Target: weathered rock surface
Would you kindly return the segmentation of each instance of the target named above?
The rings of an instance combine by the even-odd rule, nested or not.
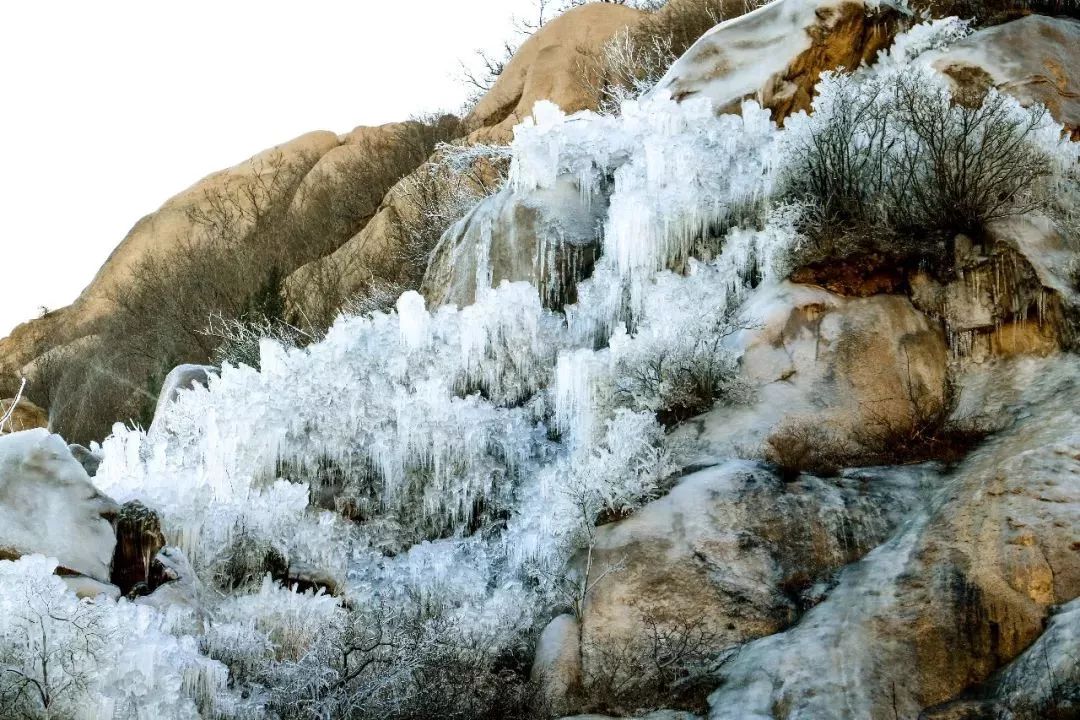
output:
[[[46,411],[24,397],[20,397],[16,405],[15,398],[0,400],[0,419],[11,413],[6,425],[0,429],[0,433],[9,433],[40,428],[47,428],[49,424],[49,418]]]
[[[851,70],[874,59],[878,51],[889,44],[902,24],[903,16],[886,5],[854,0],[811,2],[800,0],[776,0],[747,14],[723,22],[708,32],[671,66],[654,91],[668,92],[677,100],[693,97],[708,97],[719,111],[735,111],[743,99],[752,98],[771,110],[778,121],[799,110],[809,109],[814,87],[823,71],[844,68]]]
[[[175,401],[180,392],[190,390],[196,387],[206,388],[211,378],[219,373],[219,368],[213,366],[192,364],[183,364],[172,369],[163,381],[159,392],[154,414],[154,419],[150,431],[159,423],[159,418],[163,417],[163,409]]]
[[[99,581],[108,582],[110,563],[116,541],[110,521],[119,509],[116,503],[99,492],[92,484],[89,477],[61,438],[41,428],[0,437],[0,554],[14,557],[35,553],[57,558],[63,568]]]
[[[616,33],[639,21],[643,13],[627,6],[603,3],[590,3],[570,10],[545,25],[525,42],[514,55],[496,82],[478,103],[466,120],[467,125],[476,128],[470,139],[481,142],[503,144],[510,142],[513,126],[529,115],[538,100],[550,100],[567,112],[596,108],[599,101],[595,90],[588,85],[582,73],[582,58],[596,52]]]
[[[1015,97],[1026,105],[1038,103],[1046,106],[1056,120],[1067,128],[1075,139],[1080,139],[1080,76],[1075,71],[1080,65],[1080,20],[1069,18],[1054,18],[1041,15],[1032,15],[1003,24],[980,30],[950,47],[932,64],[935,68],[949,77],[957,86],[979,90],[992,86]]]
[[[527,281],[542,289],[542,298],[547,306],[558,307],[573,300],[577,281],[587,276],[599,251],[598,228],[608,204],[605,197],[583,198],[575,179],[561,177],[554,188],[537,190],[524,197],[508,188],[486,199],[445,234],[436,249],[424,279],[422,291],[431,307],[452,304],[463,307],[474,302],[477,286],[496,287],[503,281]]]
[[[981,682],[1025,650],[1040,635],[1052,607],[1080,596],[1080,565],[1074,532],[1080,517],[1080,417],[1076,410],[1079,390],[1076,358],[1060,356],[1040,361],[1029,359],[1001,364],[970,379],[967,391],[983,409],[1011,418],[1013,425],[970,456],[953,474],[946,475],[923,513],[915,513],[892,539],[840,574],[837,587],[791,630],[749,644],[722,669],[723,683],[710,699],[713,720],[773,718],[778,707],[787,719],[833,717],[837,708],[847,708],[847,716],[874,719],[913,716]]]
[[[141,584],[146,592],[150,591],[152,563],[159,551],[166,545],[158,514],[138,501],[129,501],[121,507],[116,517],[115,528],[117,541],[112,561],[111,572],[111,580],[120,590],[123,595],[127,596]]]
[[[84,446],[77,444],[72,444],[68,446],[74,458],[79,462],[90,477],[94,477],[99,469],[102,458],[99,454]]]
[[[820,598],[832,572],[868,552],[883,539],[917,501],[920,485],[930,470],[865,472],[830,481],[807,477],[788,485],[754,462],[734,461],[688,475],[664,498],[654,501],[627,519],[598,528],[589,581],[596,586],[587,596],[582,621],[582,651],[585,676],[603,672],[611,648],[628,647],[647,654],[651,628],[707,638],[711,653],[784,629]]]
[[[577,694],[581,691],[582,676],[580,638],[580,625],[572,613],[556,616],[545,628],[538,639],[531,672],[531,680],[539,686],[542,696],[553,713],[558,714],[572,711]]]
[[[941,406],[945,396],[949,355],[941,328],[900,295],[881,295],[865,298],[848,298],[814,287],[787,282],[751,298],[742,313],[754,326],[733,339],[743,353],[742,376],[757,388],[757,401],[747,406],[720,406],[682,427],[680,435],[701,447],[691,462],[709,465],[754,451],[783,421],[796,421],[825,429],[837,436],[849,439],[874,426],[900,428],[908,426],[918,416]]]

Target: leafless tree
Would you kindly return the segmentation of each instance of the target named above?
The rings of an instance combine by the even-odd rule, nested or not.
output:
[[[16,634],[0,650],[0,718],[49,719],[63,717],[62,710],[70,711],[87,690],[99,657],[107,645],[109,633],[96,606],[86,600],[74,603],[66,596],[56,596],[32,583],[26,586],[25,602],[15,609],[7,622],[16,629]]]

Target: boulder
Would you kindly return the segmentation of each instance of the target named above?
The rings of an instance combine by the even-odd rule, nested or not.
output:
[[[0,400],[0,418],[6,417],[10,411],[7,423],[0,427],[0,434],[16,432],[40,428],[47,428],[49,424],[49,418],[46,411],[24,397],[19,397],[17,403],[15,398]]]
[[[993,87],[1016,97],[1025,105],[1042,104],[1076,139],[1080,139],[1080,75],[1075,71],[1080,65],[1080,20],[1066,17],[1055,18],[1042,15],[1030,15],[1021,19],[982,29],[959,41],[941,53],[933,62],[933,67],[950,78],[956,87],[980,91]]]
[[[596,109],[600,99],[595,88],[591,88],[584,75],[581,62],[583,57],[597,53],[608,40],[618,32],[636,23],[644,16],[642,12],[621,4],[589,3],[572,9],[547,23],[521,45],[494,84],[480,100],[466,119],[467,126],[476,128],[470,137],[472,141],[505,145],[511,140],[513,127],[532,112],[533,107],[538,100],[550,100],[568,113],[586,109]]]
[[[744,99],[752,98],[771,110],[778,123],[794,112],[809,110],[814,88],[822,72],[841,68],[853,70],[863,63],[872,61],[880,50],[888,45],[907,20],[891,4],[866,2],[859,0],[775,0],[749,13],[722,22],[704,35],[672,65],[653,91],[669,93],[677,100],[693,97],[708,97],[719,112],[736,112]]]
[[[503,281],[528,281],[542,290],[542,298],[548,307],[558,307],[575,301],[576,282],[590,273],[599,249],[598,229],[608,204],[605,197],[583,197],[576,180],[563,176],[551,189],[540,189],[524,195],[507,188],[487,198],[446,232],[435,250],[421,289],[431,307],[452,304],[463,307],[475,301],[477,286],[496,287]]]
[[[220,371],[218,367],[193,364],[183,364],[170,371],[163,382],[158,397],[150,432],[154,432],[160,425],[164,409],[175,400],[180,392],[193,389],[195,387],[207,388],[211,376],[216,376]]]
[[[553,619],[543,630],[537,643],[531,671],[531,680],[538,687],[547,708],[554,714],[558,714],[571,711],[581,690],[582,677],[580,643],[580,626],[573,614],[562,614]]]
[[[116,540],[111,523],[119,508],[111,499],[103,495],[93,486],[88,475],[61,438],[42,429],[34,429],[0,437],[0,552],[9,557],[36,553],[56,558],[66,570],[103,582],[109,582],[109,569]]]
[[[755,462],[731,461],[688,474],[663,498],[653,501],[626,519],[599,527],[591,556],[578,564],[589,569],[590,588],[582,615],[582,657],[584,678],[620,671],[612,659],[612,648],[648,656],[654,631],[676,645],[685,642],[712,656],[747,640],[776,633],[790,625],[825,592],[831,573],[875,548],[917,502],[919,486],[928,470],[918,469],[899,471],[864,471],[831,481],[806,476],[789,485]]]
[[[732,339],[742,357],[740,374],[756,389],[757,400],[747,405],[720,406],[680,428],[679,436],[698,447],[690,462],[700,464],[721,462],[723,458],[755,453],[771,433],[787,422],[819,428],[853,444],[869,430],[909,427],[914,421],[941,408],[946,399],[949,356],[942,329],[900,295],[880,295],[864,298],[844,297],[816,287],[785,282],[753,294],[742,311],[750,327]]]
[[[102,461],[100,453],[91,450],[80,444],[72,444],[68,446],[74,458],[79,462],[90,477],[95,477]]]
[[[153,560],[166,544],[158,514],[138,501],[130,501],[121,506],[116,518],[115,525],[117,541],[112,561],[111,580],[120,590],[123,595],[127,596],[141,584],[148,593],[151,589],[151,568]]]

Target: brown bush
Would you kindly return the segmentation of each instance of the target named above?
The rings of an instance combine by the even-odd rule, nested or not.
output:
[[[459,133],[460,124],[452,115],[407,122],[388,138],[368,142],[332,173],[303,178],[314,159],[290,164],[272,154],[242,183],[223,186],[207,193],[188,215],[194,230],[191,236],[163,252],[146,256],[131,269],[129,281],[110,295],[114,310],[94,327],[94,341],[76,344],[39,367],[31,381],[30,396],[50,409],[56,428],[70,441],[84,443],[105,437],[115,421],[150,423],[160,383],[171,368],[182,363],[206,363],[212,360],[250,360],[250,352],[241,359],[233,346],[220,355],[217,349],[236,338],[232,333],[206,332],[211,317],[234,329],[238,323],[253,333],[288,322],[298,328],[297,343],[319,337],[348,298],[340,289],[336,276],[314,276],[325,285],[316,292],[326,301],[320,312],[287,317],[281,287],[284,277],[296,268],[330,253],[363,227],[389,187],[420,165],[439,143]]]
[[[804,473],[825,477],[834,476],[843,468],[852,464],[857,454],[856,449],[841,436],[824,428],[818,423],[801,420],[788,420],[775,429],[766,440],[762,455],[765,460],[776,467],[782,478],[787,482],[792,482]]]

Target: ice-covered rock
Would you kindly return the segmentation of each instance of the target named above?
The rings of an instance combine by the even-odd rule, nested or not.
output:
[[[578,699],[577,695],[581,690],[582,677],[580,643],[580,624],[572,614],[563,614],[554,618],[542,631],[538,640],[531,670],[531,680],[537,684],[548,707],[556,714],[571,711]]]
[[[728,112],[735,110],[744,99],[754,98],[779,120],[794,112],[809,108],[814,88],[822,72],[841,68],[852,70],[874,59],[878,52],[889,44],[901,25],[902,14],[891,4],[857,0],[775,0],[748,13],[722,22],[707,33],[674,63],[657,85],[657,92],[668,92],[677,100],[706,96],[719,111]]]
[[[1011,419],[1011,425],[943,479],[924,511],[913,513],[890,540],[841,573],[836,588],[792,629],[748,644],[721,670],[723,682],[710,699],[712,720],[762,720],[774,718],[773,708],[784,707],[790,720],[836,716],[883,718],[914,716],[924,708],[951,699],[1020,654],[1039,636],[1052,607],[1080,596],[1080,565],[1076,555],[1074,530],[1080,518],[1080,417],[1077,413],[1078,369],[1075,357],[1001,363],[972,377],[965,388],[970,402]]]
[[[582,651],[585,674],[602,672],[613,648],[630,648],[647,654],[652,629],[686,640],[698,634],[708,639],[710,653],[783,630],[818,599],[832,572],[862,556],[883,540],[917,502],[923,487],[936,476],[932,468],[864,471],[831,481],[805,477],[788,485],[756,463],[735,461],[698,471],[682,479],[668,495],[645,506],[630,518],[598,528],[590,562],[590,589],[586,598],[582,621]]]
[[[520,194],[506,188],[483,201],[444,235],[435,251],[424,280],[423,292],[434,308],[448,303],[464,307],[475,300],[477,289],[496,287],[503,281],[528,281],[541,290],[546,305],[556,307],[575,300],[576,283],[588,275],[599,250],[599,231],[607,206],[607,198],[601,191],[580,188],[575,178],[566,176],[559,178],[553,187]]]
[[[158,396],[152,427],[158,422],[164,408],[169,404],[175,401],[180,392],[190,390],[196,386],[205,388],[208,384],[210,377],[219,373],[219,369],[212,366],[192,364],[182,364],[172,369],[163,380]]]
[[[991,86],[1016,97],[1026,105],[1038,103],[1047,107],[1056,120],[1072,132],[1075,137],[1080,137],[1080,75],[1075,71],[1080,65],[1080,20],[1064,17],[1055,18],[1044,15],[1032,15],[1006,23],[982,29],[957,42],[933,60],[933,66],[948,77],[959,87],[980,90]]]
[[[116,503],[97,490],[62,438],[37,428],[0,437],[0,546],[6,554],[20,555],[36,553],[57,558],[62,567],[102,582],[109,582],[109,568],[116,540],[110,520],[118,510]]]

